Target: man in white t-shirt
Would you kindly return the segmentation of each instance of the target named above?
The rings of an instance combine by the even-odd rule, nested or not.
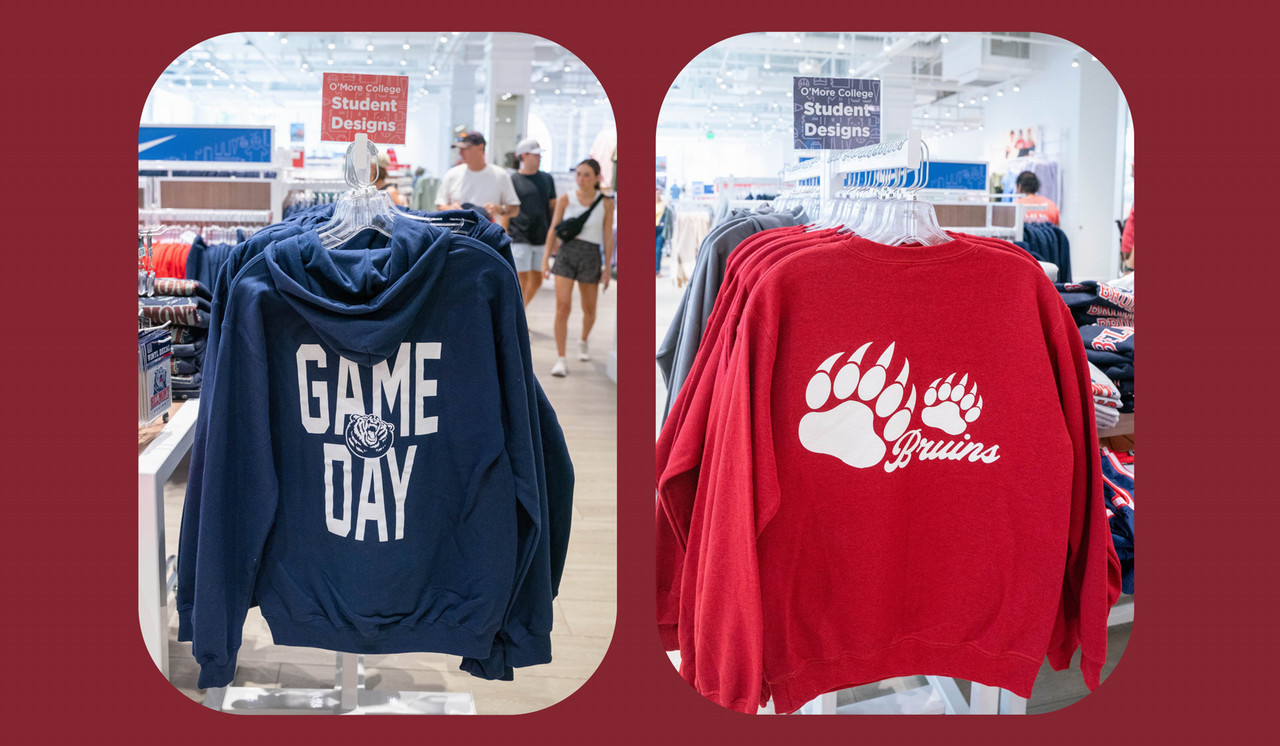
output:
[[[443,175],[435,200],[440,210],[460,209],[464,203],[480,206],[488,213],[489,219],[506,227],[508,220],[519,213],[519,200],[508,171],[485,161],[486,140],[480,132],[470,131],[461,135],[452,146],[458,150],[462,163],[453,167]]]

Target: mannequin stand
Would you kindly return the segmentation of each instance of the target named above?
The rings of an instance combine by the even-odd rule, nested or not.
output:
[[[218,711],[242,714],[399,714],[476,715],[474,699],[470,692],[459,693],[419,691],[371,691],[365,689],[363,656],[347,653],[337,653],[334,688],[330,689],[279,689],[252,687],[220,687],[207,690],[204,706]]]

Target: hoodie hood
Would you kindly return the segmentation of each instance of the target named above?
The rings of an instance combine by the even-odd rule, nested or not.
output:
[[[413,220],[397,220],[390,238],[371,231],[363,232],[336,250],[324,249],[315,230],[309,230],[275,243],[263,253],[274,283],[284,299],[310,325],[325,344],[339,354],[362,365],[374,365],[393,355],[420,313],[446,263],[452,237],[448,230]]]

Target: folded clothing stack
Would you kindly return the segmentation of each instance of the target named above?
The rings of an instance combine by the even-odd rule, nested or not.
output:
[[[1121,405],[1119,409],[1121,413],[1134,412],[1134,328],[1122,326],[1110,327],[1097,324],[1091,324],[1079,327],[1089,361],[1114,383],[1120,394]]]
[[[1104,326],[1118,326],[1133,327],[1135,306],[1133,291],[1121,288],[1108,283],[1099,283],[1092,280],[1076,283],[1055,283],[1055,286],[1074,317],[1078,326],[1093,324]]]
[[[1094,364],[1090,361],[1089,366],[1091,377],[1093,396],[1095,404],[1095,417],[1098,431],[1114,428],[1119,420],[1119,413],[1122,403],[1119,388]]]
[[[1100,450],[1104,492],[1107,509],[1107,515],[1114,545],[1121,564],[1122,592],[1129,594],[1134,594],[1134,475],[1133,454],[1129,452],[1116,452],[1104,446]]]
[[[141,315],[154,323],[170,322],[173,334],[173,354],[170,362],[173,399],[180,401],[199,397],[204,354],[208,331],[211,294],[207,286],[196,280],[161,278],[156,281],[155,296],[139,299]]]

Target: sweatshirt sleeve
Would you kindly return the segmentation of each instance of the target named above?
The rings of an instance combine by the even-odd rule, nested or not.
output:
[[[685,571],[695,577],[695,610],[691,632],[681,620],[682,674],[702,695],[729,709],[751,714],[770,697],[764,671],[764,616],[756,539],[776,512],[779,496],[772,442],[770,390],[776,345],[764,326],[745,314],[717,403],[708,441],[708,463],[697,491],[704,494],[701,509],[694,512],[687,557],[696,557],[696,564]]]
[[[199,534],[199,515],[209,417],[208,411],[216,381],[218,343],[221,337],[221,327],[232,278],[240,263],[238,249],[221,269],[213,286],[209,327],[201,372],[205,395],[200,403],[189,460],[188,484],[182,511],[176,568],[177,580],[175,594],[178,617],[178,641],[190,641],[192,637],[192,610],[194,602],[195,572]]]
[[[1106,516],[1089,369],[1083,345],[1068,309],[1059,302],[1058,324],[1049,338],[1049,352],[1056,369],[1063,412],[1073,451],[1074,468],[1071,489],[1071,504],[1067,559],[1057,618],[1050,640],[1048,659],[1055,671],[1069,668],[1076,647],[1082,650],[1081,668],[1085,683],[1091,691],[1099,685],[1101,669],[1106,659],[1108,613],[1120,593],[1120,566],[1113,544]]]
[[[516,485],[518,562],[516,575],[502,626],[486,659],[463,658],[461,669],[479,678],[509,680],[514,678],[513,668],[548,663],[551,659],[552,598],[550,518],[534,377],[528,353],[528,332],[514,276],[504,267],[500,273],[497,307],[495,311],[495,343],[499,360],[499,383],[503,396],[505,447]]]
[[[194,655],[201,668],[198,683],[200,689],[228,685],[234,677],[243,624],[252,599],[262,551],[273,523],[278,497],[269,418],[269,383],[265,364],[233,330],[231,339],[224,334],[218,355],[220,372],[213,389],[205,398],[207,424],[194,574],[194,595],[191,613]]]

